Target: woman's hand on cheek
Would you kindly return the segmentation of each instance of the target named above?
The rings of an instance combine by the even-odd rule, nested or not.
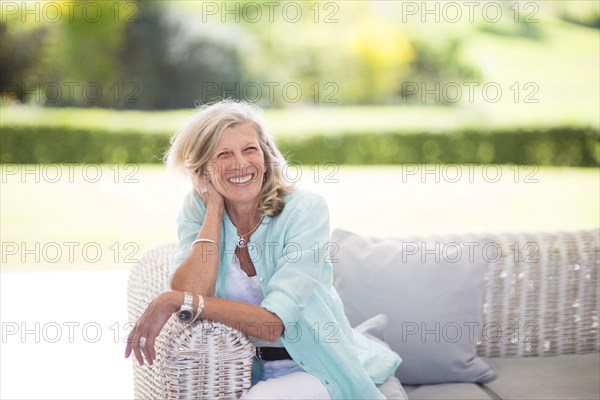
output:
[[[200,195],[207,207],[213,207],[217,210],[224,210],[224,199],[222,195],[218,192],[212,183],[208,175],[206,173],[201,177],[200,190]]]

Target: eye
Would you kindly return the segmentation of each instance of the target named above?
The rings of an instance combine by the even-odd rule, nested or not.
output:
[[[245,150],[245,151],[249,152],[247,151],[256,151],[257,149],[257,147],[255,146],[248,146],[250,147],[246,147]]]
[[[222,158],[228,155],[229,153],[225,151],[221,152],[220,151],[217,155],[217,158]]]

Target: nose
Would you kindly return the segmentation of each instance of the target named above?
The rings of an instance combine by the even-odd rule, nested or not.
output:
[[[235,155],[235,166],[236,170],[240,171],[240,173],[244,173],[247,168],[248,168],[249,164],[248,160],[242,152],[236,152]]]

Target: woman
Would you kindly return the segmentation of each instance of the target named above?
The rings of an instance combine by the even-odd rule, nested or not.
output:
[[[258,348],[253,365],[253,387],[241,398],[364,399],[383,398],[374,383],[381,383],[394,372],[400,362],[398,355],[354,331],[345,316],[340,298],[332,285],[332,264],[327,253],[335,247],[329,241],[329,218],[327,205],[319,195],[292,188],[284,179],[285,160],[266,131],[258,110],[247,103],[226,100],[203,108],[187,126],[175,135],[167,155],[167,163],[187,173],[193,181],[194,190],[187,196],[178,220],[179,245],[171,276],[171,290],[158,296],[140,318],[128,338],[126,357],[133,353],[140,364],[146,359],[150,365],[155,359],[155,339],[170,316],[176,312],[182,322],[188,323],[198,317],[216,321],[235,328],[250,336]]]

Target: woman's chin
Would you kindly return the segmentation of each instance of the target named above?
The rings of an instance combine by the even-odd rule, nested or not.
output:
[[[238,191],[238,193],[229,193],[228,195],[224,196],[226,201],[227,202],[234,206],[241,205],[245,205],[255,203],[258,205],[259,201],[259,192],[255,191],[250,192],[242,191]]]

